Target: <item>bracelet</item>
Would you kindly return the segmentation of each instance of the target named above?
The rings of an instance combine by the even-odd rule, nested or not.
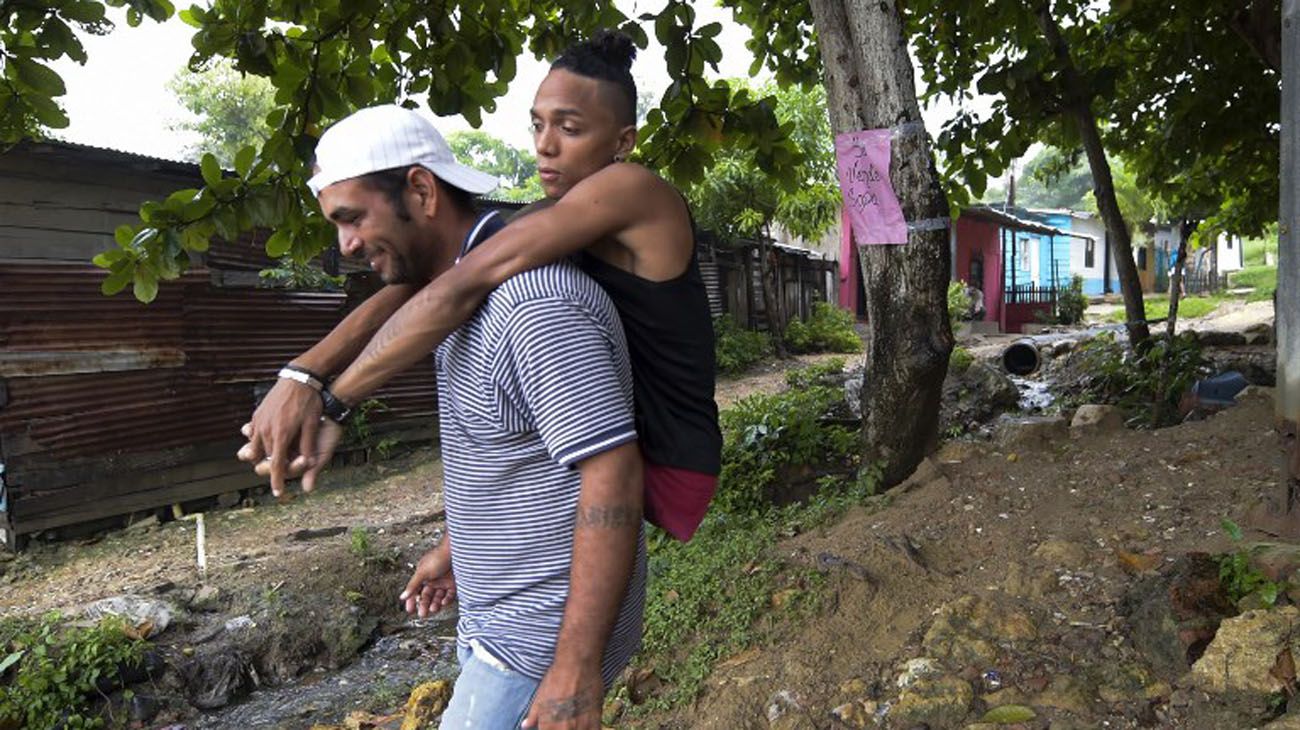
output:
[[[319,392],[322,403],[322,414],[340,425],[344,425],[353,409],[334,395],[328,388],[322,387]]]
[[[305,385],[319,392],[324,387],[324,383],[316,376],[309,371],[291,366],[286,366],[277,373],[279,378],[292,380]]]

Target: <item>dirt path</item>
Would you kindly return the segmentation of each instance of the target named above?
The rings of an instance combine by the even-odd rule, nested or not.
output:
[[[1156,432],[1115,431],[1079,438],[1065,436],[1015,445],[954,442],[940,452],[936,470],[913,487],[891,494],[878,509],[858,508],[834,526],[787,540],[773,552],[807,564],[825,555],[866,568],[866,582],[845,571],[831,574],[826,611],[809,622],[793,627],[787,641],[724,660],[697,705],[679,714],[652,718],[644,727],[722,729],[776,726],[794,728],[871,727],[834,719],[848,708],[889,719],[888,727],[963,727],[991,707],[1014,703],[1031,707],[1038,719],[1019,728],[1159,727],[1206,728],[1248,727],[1250,722],[1198,694],[1177,695],[1178,684],[1161,676],[1137,647],[1121,608],[1144,593],[1139,584],[1190,551],[1223,552],[1232,545],[1219,524],[1224,517],[1240,521],[1247,507],[1277,488],[1280,471],[1268,400],[1256,398],[1210,419]],[[900,704],[899,682],[909,660],[922,662],[969,693],[949,724],[922,724]],[[946,701],[941,691],[930,700]]]

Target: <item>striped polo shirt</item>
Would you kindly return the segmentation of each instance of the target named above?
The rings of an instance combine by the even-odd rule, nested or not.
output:
[[[623,332],[615,306],[597,284],[566,261],[514,276],[494,291],[471,318],[436,350],[447,521],[459,602],[458,642],[465,648],[472,643],[514,671],[540,680],[551,664],[568,593],[580,475],[575,462],[635,439],[632,381]],[[634,571],[604,655],[602,673],[607,687],[639,648],[645,584],[645,534],[640,535]],[[467,249],[500,227],[495,221],[481,219],[467,243]]]

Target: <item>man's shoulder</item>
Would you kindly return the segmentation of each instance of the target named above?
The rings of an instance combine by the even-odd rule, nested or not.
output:
[[[552,302],[559,303],[567,301],[587,307],[612,307],[603,289],[571,262],[561,261],[516,274],[505,281],[489,296],[489,301],[494,308],[507,312],[528,304]]]

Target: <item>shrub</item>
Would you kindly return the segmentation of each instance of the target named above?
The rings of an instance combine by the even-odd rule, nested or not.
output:
[[[1083,278],[1076,274],[1071,279],[1069,286],[1060,292],[1057,299],[1057,315],[1059,323],[1068,325],[1082,322],[1088,303],[1083,291]]]
[[[1090,374],[1083,385],[1082,400],[1114,404],[1137,415],[1138,425],[1154,428],[1171,425],[1177,416],[1179,400],[1192,384],[1209,373],[1202,351],[1193,334],[1177,334],[1172,341],[1163,336],[1152,337],[1149,347],[1141,352],[1130,352],[1116,341],[1112,333],[1105,333],[1084,344],[1080,349],[1083,371]]]
[[[959,323],[970,319],[973,303],[965,284],[960,281],[951,281],[948,286],[947,297],[948,315],[951,329],[956,330]]]
[[[93,626],[66,625],[58,613],[50,613],[38,619],[10,618],[0,622],[0,725],[13,720],[29,730],[43,730],[55,728],[99,728],[105,721],[91,710],[88,698],[103,684],[108,684],[122,668],[139,666],[143,658],[144,641],[130,636],[123,619],[110,617]]]
[[[950,354],[949,369],[948,373],[958,375],[965,373],[974,362],[974,357],[969,350],[961,346],[955,346]]]
[[[857,445],[856,434],[845,427],[825,424],[821,420],[843,397],[839,390],[820,385],[770,395],[762,394],[746,397],[719,415],[724,435],[721,475],[712,510],[734,514],[759,514],[769,507],[769,488],[774,484],[784,468],[805,465],[843,464],[850,461]]]
[[[787,326],[785,338],[787,344],[795,351],[804,353],[821,352],[854,353],[861,352],[863,348],[861,339],[854,328],[855,321],[852,314],[826,302],[814,302],[811,315],[804,321],[794,320]]]
[[[771,343],[765,334],[740,327],[727,314],[714,319],[716,369],[723,374],[738,374],[771,354]]]
[[[818,385],[827,385],[826,380],[832,376],[842,373],[847,361],[841,357],[834,357],[822,363],[813,364],[805,367],[790,369],[786,374],[786,384],[793,388],[806,388]]]

